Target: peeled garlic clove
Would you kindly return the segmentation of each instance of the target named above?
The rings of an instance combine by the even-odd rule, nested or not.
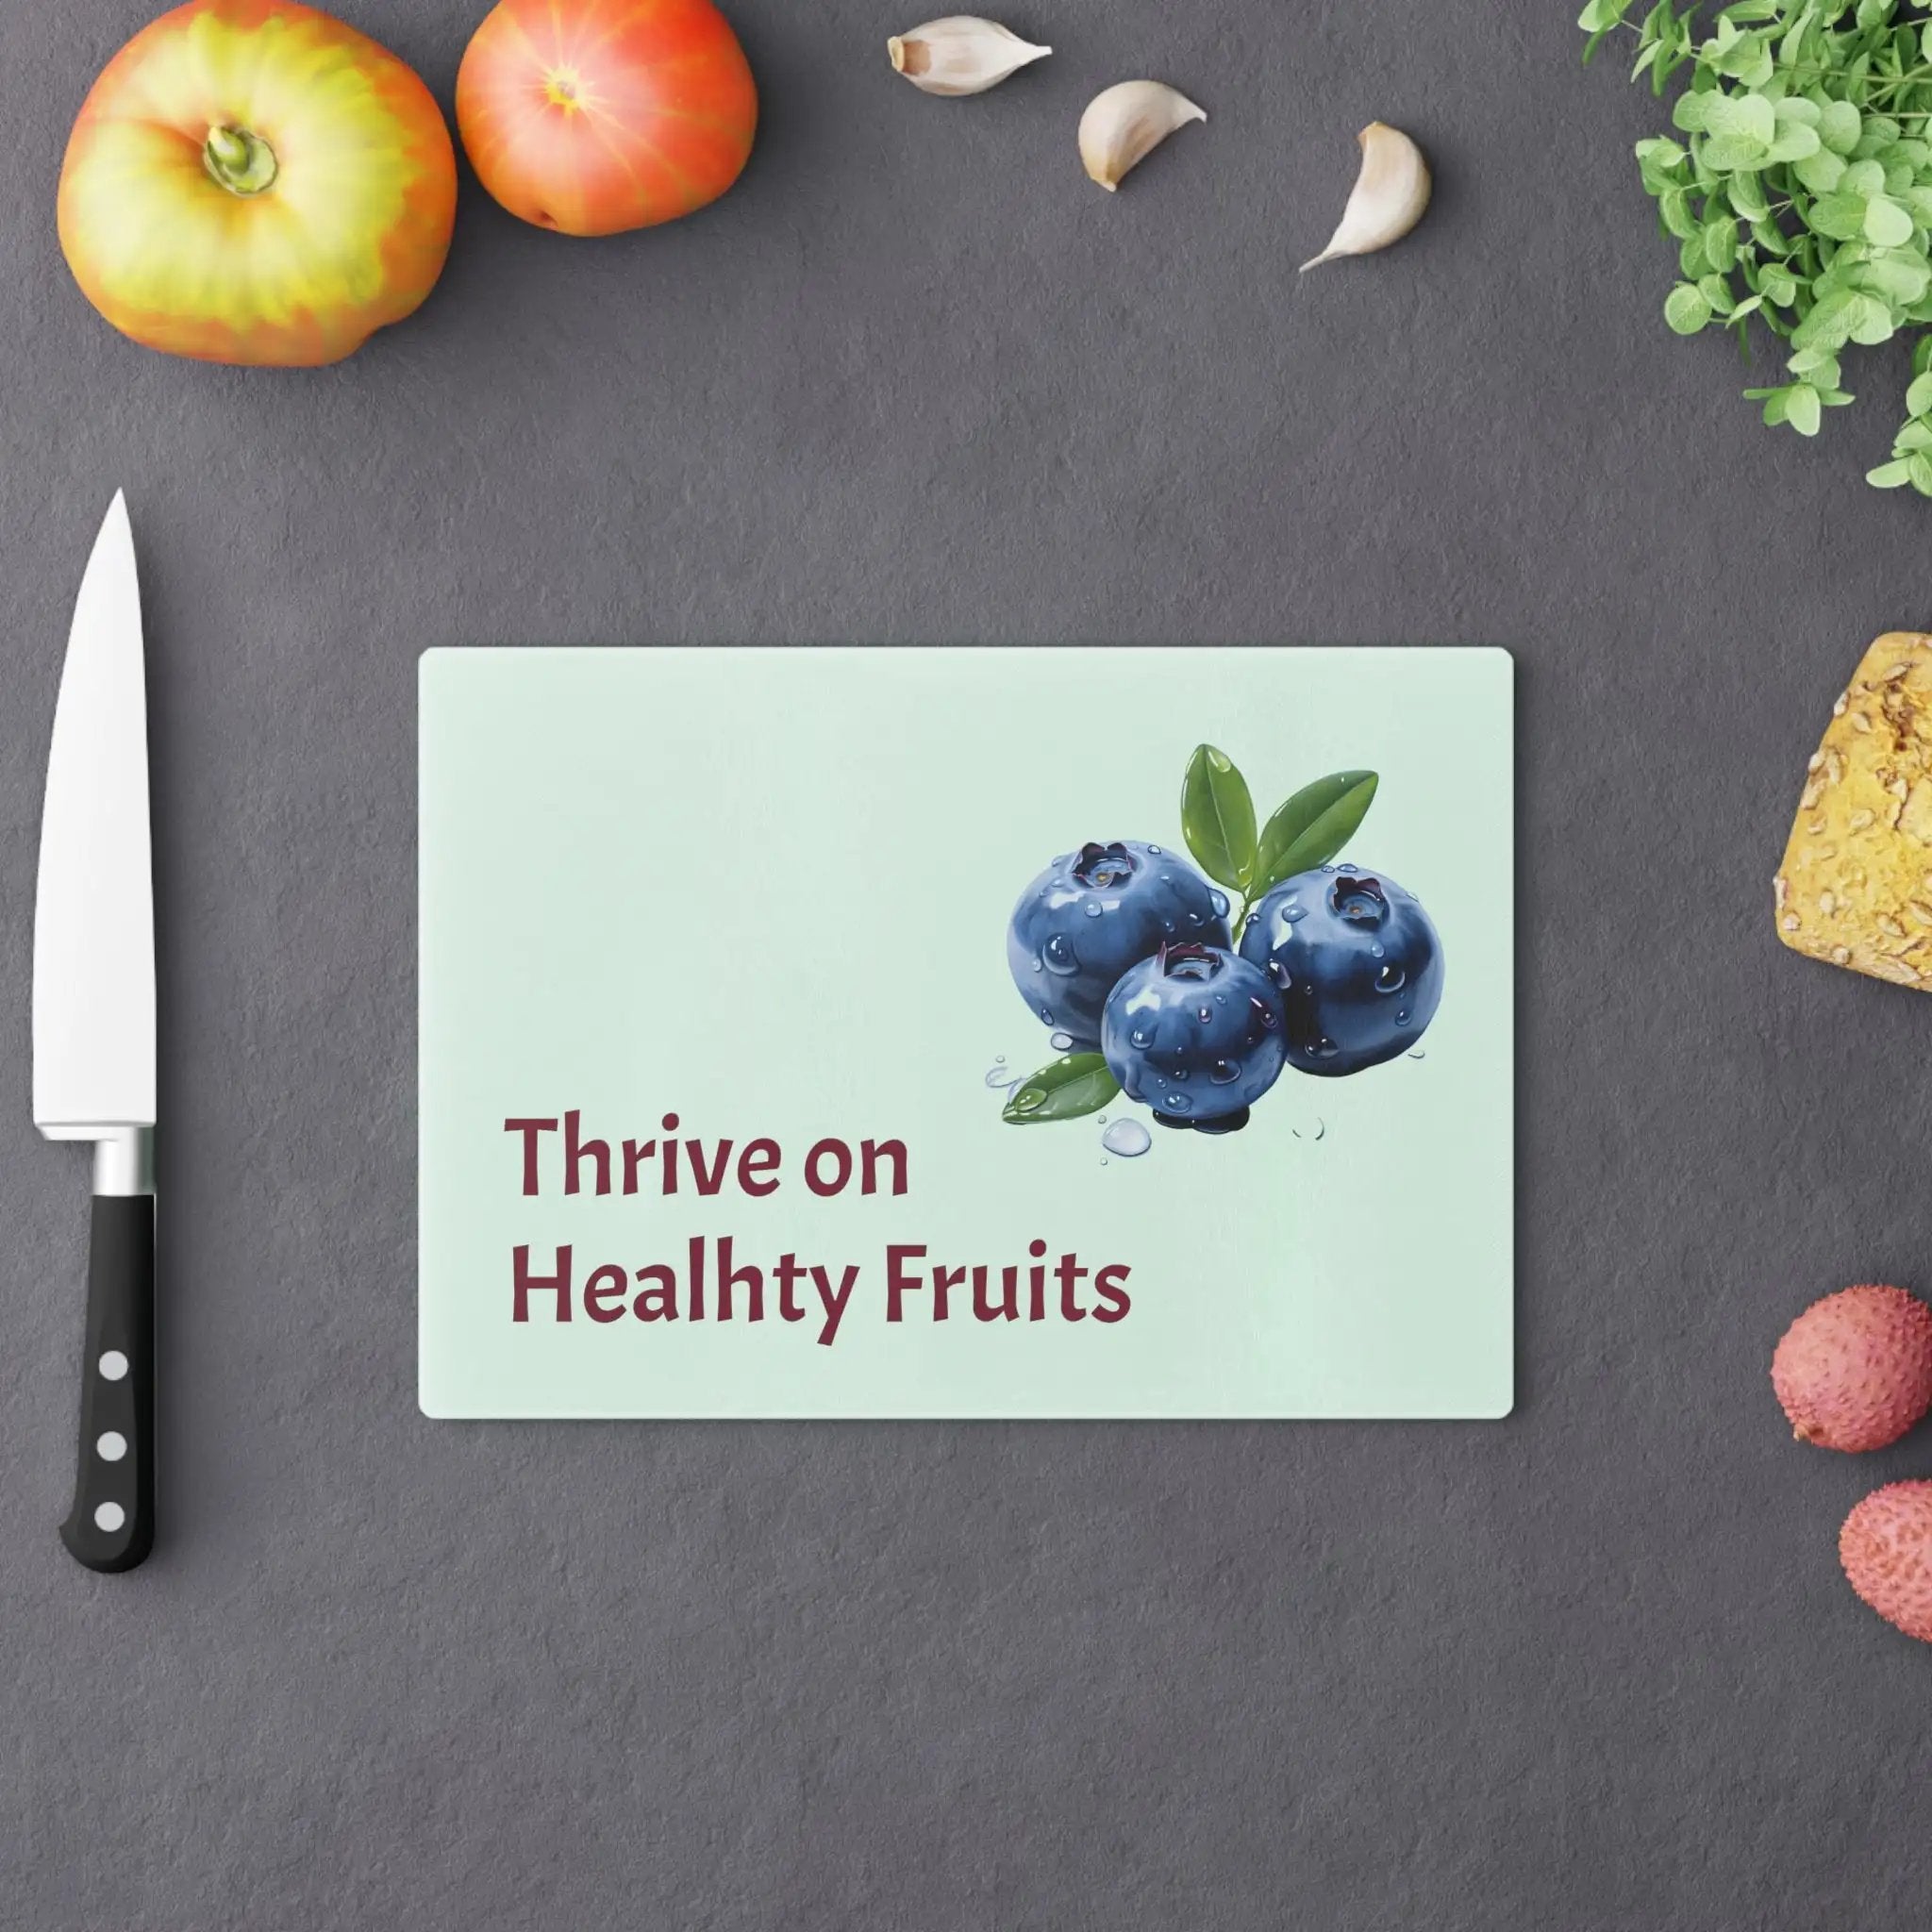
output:
[[[1090,103],[1079,123],[1078,142],[1082,162],[1090,177],[1108,192],[1114,192],[1124,175],[1177,128],[1191,121],[1206,121],[1206,112],[1172,87],[1145,79],[1122,82],[1104,91]]]
[[[1404,237],[1417,225],[1429,202],[1432,185],[1428,165],[1410,136],[1377,121],[1360,131],[1361,166],[1341,222],[1323,253],[1302,265],[1301,273],[1335,258],[1376,252]]]
[[[974,16],[945,16],[926,23],[904,35],[888,38],[888,50],[892,67],[926,93],[944,96],[966,96],[989,90],[1024,66],[1051,54],[1051,47],[1032,45],[993,21]]]

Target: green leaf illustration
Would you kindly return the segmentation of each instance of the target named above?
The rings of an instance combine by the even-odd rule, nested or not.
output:
[[[1212,879],[1238,891],[1246,891],[1256,856],[1256,816],[1248,784],[1230,759],[1214,746],[1202,743],[1191,758],[1185,774],[1181,805],[1181,827],[1190,851]]]
[[[1253,872],[1252,898],[1257,898],[1285,879],[1333,859],[1359,827],[1374,796],[1379,777],[1371,771],[1344,771],[1321,778],[1294,794],[1274,813],[1263,829]]]
[[[1003,1110],[1002,1120],[1012,1124],[1039,1124],[1075,1119],[1095,1112],[1115,1098],[1121,1090],[1100,1053],[1082,1053],[1060,1058],[1022,1082]]]

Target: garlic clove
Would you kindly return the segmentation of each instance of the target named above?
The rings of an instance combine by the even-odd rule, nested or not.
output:
[[[1324,251],[1301,266],[1301,272],[1339,258],[1364,255],[1383,249],[1408,233],[1420,220],[1430,200],[1432,181],[1425,158],[1410,136],[1377,121],[1360,131],[1361,165],[1341,222]]]
[[[1163,140],[1188,122],[1207,120],[1205,110],[1171,87],[1149,79],[1120,82],[1095,96],[1082,115],[1077,135],[1080,156],[1088,175],[1108,192],[1115,192],[1122,178]]]
[[[1030,44],[997,23],[978,16],[941,16],[887,42],[891,67],[926,93],[953,97],[975,94],[997,85],[1020,68],[1051,54],[1050,47]]]

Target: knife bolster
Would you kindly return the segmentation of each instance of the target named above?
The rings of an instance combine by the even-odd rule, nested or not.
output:
[[[96,1137],[92,1192],[95,1196],[125,1197],[154,1194],[154,1128],[144,1125],[120,1124],[100,1129]]]

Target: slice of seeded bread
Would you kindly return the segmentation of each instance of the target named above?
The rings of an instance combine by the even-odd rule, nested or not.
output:
[[[1798,953],[1900,984],[1932,990],[1932,634],[1890,632],[1874,641],[1837,703],[1818,751],[1812,758],[1783,860],[1773,885],[1778,937]]]

